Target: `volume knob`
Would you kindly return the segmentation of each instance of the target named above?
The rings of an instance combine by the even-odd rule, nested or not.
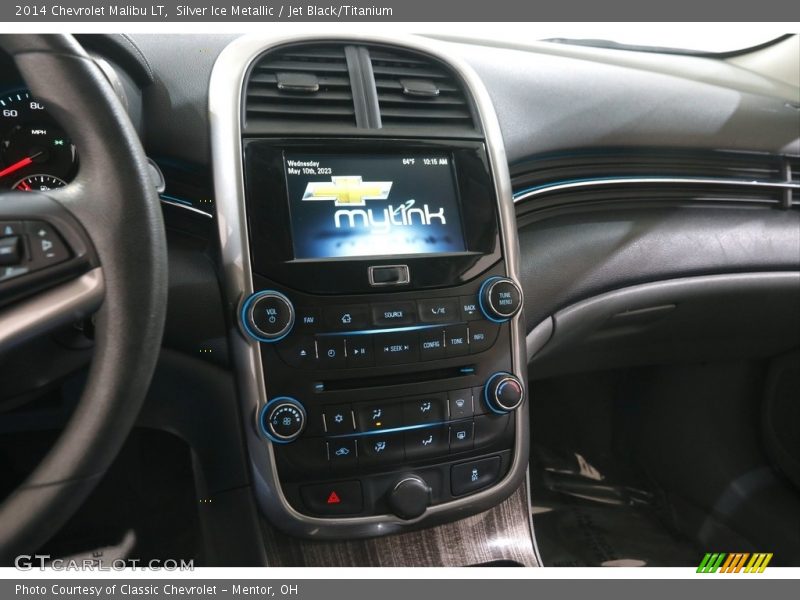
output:
[[[486,279],[479,290],[479,307],[485,318],[496,323],[502,323],[509,320],[518,313],[522,306],[522,291],[516,282],[510,278],[496,276]]]
[[[295,310],[290,300],[282,293],[272,290],[263,290],[253,294],[242,304],[240,318],[244,332],[253,339],[266,343],[276,342],[286,337],[293,327],[295,319]]]

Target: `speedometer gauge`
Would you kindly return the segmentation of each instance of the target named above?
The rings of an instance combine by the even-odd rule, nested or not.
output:
[[[0,94],[0,187],[27,190],[35,189],[44,190],[63,186],[73,178],[76,169],[77,157],[75,148],[65,133],[47,113],[45,107],[30,96],[26,89],[8,94]]]

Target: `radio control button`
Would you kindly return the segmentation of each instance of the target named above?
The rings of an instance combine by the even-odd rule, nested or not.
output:
[[[415,362],[419,359],[419,342],[417,332],[406,332],[404,333],[377,335],[375,341],[376,364],[381,365],[386,365],[401,364]]]
[[[439,328],[434,328],[419,332],[419,351],[421,360],[434,360],[444,358],[446,354],[445,350],[443,329]]]
[[[467,332],[467,325],[453,325],[445,328],[445,335],[446,355],[449,357],[454,357],[467,355],[469,351]]]
[[[339,331],[362,329],[368,327],[369,309],[367,305],[346,305],[338,306],[326,307],[324,311],[325,324],[327,328]]]
[[[435,323],[456,322],[460,320],[460,315],[458,307],[458,300],[455,298],[445,298],[443,299],[428,299],[418,301],[418,312],[420,321],[428,323]]]
[[[405,432],[405,448],[407,460],[413,460],[442,455],[448,453],[448,432],[446,428],[442,427],[432,427],[428,428],[414,430]]]
[[[327,369],[342,368],[346,363],[344,340],[341,336],[329,336],[327,337],[321,337],[317,338],[317,343],[318,363],[320,368]]]
[[[403,410],[401,404],[386,404],[377,402],[357,405],[356,410],[356,423],[359,431],[364,432],[392,429],[403,426]]]
[[[404,417],[404,425],[410,426],[431,423],[437,423],[445,421],[446,417],[446,408],[444,396],[432,396],[405,401],[403,405]]]
[[[295,324],[298,329],[303,329],[313,331],[315,331],[319,329],[321,325],[321,309],[314,307],[300,307],[296,309],[296,317]]]
[[[457,390],[448,392],[449,416],[450,420],[455,420],[472,417],[474,413],[473,406],[473,396],[472,389],[468,388],[467,389]]]
[[[477,321],[469,323],[469,350],[470,354],[478,353],[487,350],[493,346],[497,338],[499,330],[499,326],[487,321]]]
[[[276,342],[286,337],[293,327],[295,319],[295,312],[292,304],[286,296],[276,291],[270,290],[263,290],[253,294],[243,303],[240,316],[244,331],[255,340],[262,342]]]
[[[473,434],[474,425],[472,420],[468,420],[452,424],[449,429],[449,443],[451,452],[459,452],[473,449],[474,439]]]
[[[414,324],[416,316],[415,306],[413,302],[397,302],[395,303],[384,303],[372,305],[372,316],[373,324],[379,326],[386,326],[393,327]]]
[[[363,465],[367,465],[381,463],[401,463],[404,459],[403,436],[399,433],[392,434],[378,434],[363,437],[360,442],[361,453],[359,462]]]
[[[463,296],[459,298],[460,314],[462,321],[467,321],[478,320],[482,318],[480,310],[477,296]]]
[[[374,363],[373,336],[365,335],[360,336],[346,337],[345,342],[347,354],[347,367],[359,367],[372,366]]]
[[[316,364],[316,351],[314,338],[310,336],[292,336],[277,345],[278,352],[282,359],[290,366],[301,368],[315,368]]]
[[[479,296],[479,304],[481,311],[486,318],[492,322],[499,323],[507,321],[519,312],[522,306],[522,290],[514,280],[504,277],[495,276],[485,280],[480,289]]]

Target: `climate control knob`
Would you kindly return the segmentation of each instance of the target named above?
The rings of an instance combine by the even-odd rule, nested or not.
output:
[[[284,444],[296,440],[302,433],[306,425],[307,417],[305,409],[300,401],[287,396],[275,398],[266,404],[262,409],[259,416],[259,420],[262,432],[267,438],[276,443]]]
[[[520,406],[524,399],[524,388],[521,381],[513,374],[506,372],[497,372],[488,379],[484,388],[484,401],[488,409],[497,414],[505,414],[514,410]]]
[[[515,281],[507,277],[494,276],[485,280],[479,291],[479,307],[485,318],[496,323],[502,323],[509,320],[518,313],[522,306],[522,291]]]
[[[263,290],[255,293],[248,297],[241,307],[240,318],[242,327],[246,334],[257,341],[267,343],[276,342],[286,337],[293,327],[295,319],[295,310],[290,300],[282,293],[272,290]]]

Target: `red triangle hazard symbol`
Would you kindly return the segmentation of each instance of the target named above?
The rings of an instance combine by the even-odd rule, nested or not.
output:
[[[341,501],[338,495],[335,491],[332,491],[327,500],[327,504],[337,504],[341,502]]]

